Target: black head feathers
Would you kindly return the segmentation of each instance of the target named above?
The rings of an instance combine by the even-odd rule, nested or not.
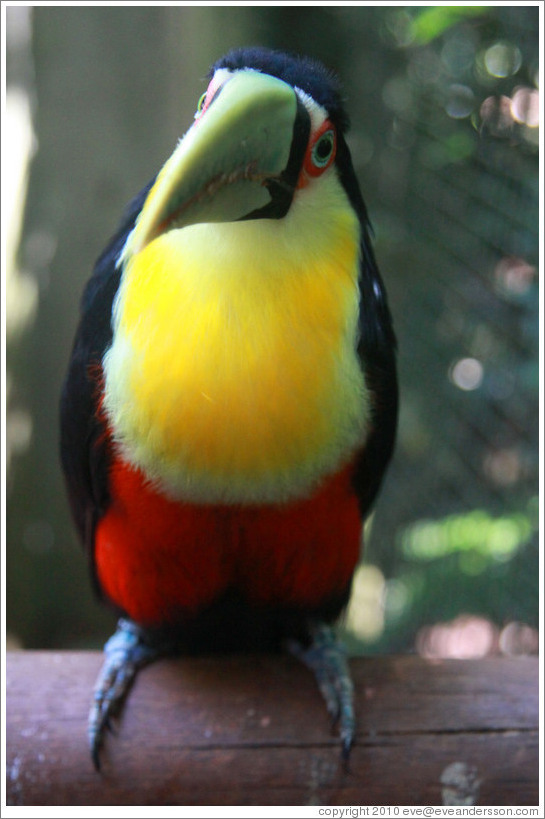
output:
[[[210,77],[217,69],[224,68],[235,70],[250,68],[268,74],[302,90],[327,110],[331,120],[341,131],[346,131],[349,126],[349,119],[344,109],[341,93],[341,85],[336,75],[317,60],[261,47],[246,47],[233,50],[217,61],[210,70]]]

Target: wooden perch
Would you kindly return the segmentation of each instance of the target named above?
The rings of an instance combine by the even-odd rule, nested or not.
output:
[[[100,653],[26,652],[7,654],[7,805],[421,805],[538,805],[538,660],[534,657],[431,662],[413,656],[362,658],[351,662],[356,689],[359,730],[348,773],[342,769],[338,740],[329,726],[325,708],[310,673],[290,657],[253,656],[193,659],[164,659],[140,672],[115,731],[107,736],[100,774],[93,769],[86,742],[86,720],[94,683],[101,661]]]

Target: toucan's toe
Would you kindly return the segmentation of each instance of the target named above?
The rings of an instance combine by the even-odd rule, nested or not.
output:
[[[88,722],[88,736],[92,760],[96,769],[100,771],[100,752],[106,731],[112,729],[112,719],[118,715],[138,670],[165,652],[164,647],[153,644],[142,629],[132,621],[121,618],[118,623],[116,631],[105,645],[105,659],[95,685],[93,703],[90,710]]]
[[[354,690],[347,660],[345,647],[338,639],[333,628],[322,623],[311,626],[311,644],[307,647],[296,641],[290,641],[287,648],[313,672],[329,712],[339,731],[341,742],[341,752],[343,761],[347,766],[355,734]]]

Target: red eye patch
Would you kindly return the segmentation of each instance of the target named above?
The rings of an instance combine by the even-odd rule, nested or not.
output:
[[[318,130],[311,137],[307,149],[303,163],[303,167],[298,182],[298,188],[304,188],[308,183],[310,178],[316,178],[326,171],[333,163],[335,159],[337,146],[337,139],[336,130],[334,126],[329,120],[325,120]]]

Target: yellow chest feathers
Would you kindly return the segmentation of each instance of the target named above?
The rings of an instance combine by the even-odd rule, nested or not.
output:
[[[105,409],[116,440],[125,457],[172,497],[206,503],[248,503],[279,502],[308,494],[319,480],[345,462],[365,437],[368,409],[365,384],[355,352],[359,296],[357,284],[359,232],[358,222],[346,204],[327,213],[305,212],[304,203],[283,219],[195,225],[161,235],[126,263],[114,311],[114,340],[104,359]]]

